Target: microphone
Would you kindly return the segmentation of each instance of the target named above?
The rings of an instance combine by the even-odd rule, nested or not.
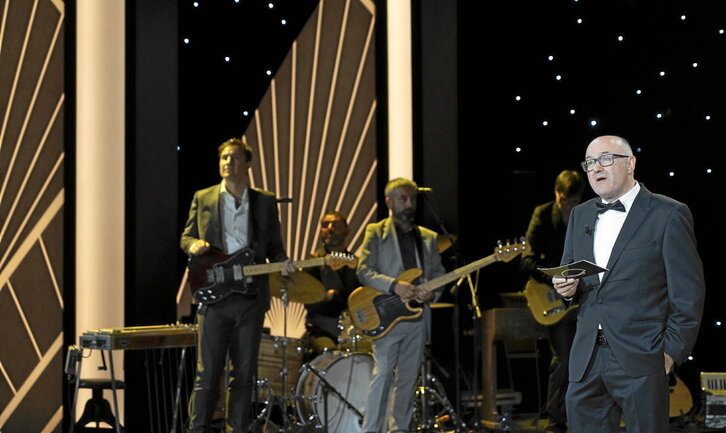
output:
[[[592,229],[589,225],[585,225],[585,230],[586,234],[591,235],[592,233]]]
[[[433,193],[433,189],[428,187],[418,187],[417,190],[418,193]]]
[[[293,202],[293,198],[279,198],[275,201],[278,203],[291,203]]]

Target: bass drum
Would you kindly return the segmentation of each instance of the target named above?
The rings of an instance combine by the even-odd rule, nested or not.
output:
[[[328,352],[320,355],[309,364],[321,374],[330,385],[361,413],[365,412],[366,401],[373,368],[373,359],[371,355],[364,353],[332,353]],[[332,432],[358,433],[362,430],[360,425],[362,421],[354,411],[347,407],[343,401],[332,391],[328,391],[327,402],[327,421],[324,388],[322,381],[304,365],[296,390],[296,394],[301,400],[298,409],[301,420],[310,422],[317,418],[322,425],[327,426],[327,431]]]

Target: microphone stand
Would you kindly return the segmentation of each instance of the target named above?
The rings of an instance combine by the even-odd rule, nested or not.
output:
[[[459,305],[458,287],[461,280],[450,290],[454,297],[454,310],[453,314],[454,330],[454,347],[455,379],[455,405],[457,413],[461,413],[461,389],[460,384],[461,380],[460,375],[461,368],[460,353],[460,326],[459,322],[460,318]],[[444,221],[441,217],[432,201],[427,198],[426,194],[420,194],[424,199],[423,201],[431,213],[438,227],[445,236],[451,240],[454,249],[456,261],[456,268],[462,267],[464,262],[462,252],[456,239],[452,237],[446,228]]]

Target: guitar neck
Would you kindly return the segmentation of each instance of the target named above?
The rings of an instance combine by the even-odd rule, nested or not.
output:
[[[430,292],[435,290],[451,282],[497,261],[495,253],[479,260],[461,267],[453,271],[426,282],[419,285],[420,288]]]
[[[270,263],[251,265],[244,266],[243,274],[247,276],[252,276],[268,274],[279,272],[285,267],[285,262],[273,262],[275,263]],[[295,268],[307,268],[325,265],[325,257],[320,257],[318,258],[313,258],[297,261],[293,261],[292,263]]]

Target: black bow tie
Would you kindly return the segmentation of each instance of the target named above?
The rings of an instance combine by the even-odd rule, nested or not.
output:
[[[601,214],[609,210],[613,210],[623,212],[627,211],[626,210],[623,204],[620,200],[610,203],[595,202],[595,205],[597,209],[599,214]]]

